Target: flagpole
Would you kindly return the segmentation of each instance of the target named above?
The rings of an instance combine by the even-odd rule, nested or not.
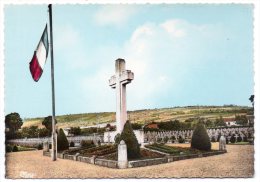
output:
[[[55,98],[54,81],[54,64],[53,47],[53,39],[52,22],[52,4],[49,4],[48,6],[49,10],[49,14],[50,32],[50,43],[51,61],[51,74],[52,92],[52,160],[55,161],[56,161],[57,157],[57,142],[55,120]]]

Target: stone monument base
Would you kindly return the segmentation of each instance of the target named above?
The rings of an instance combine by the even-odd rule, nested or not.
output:
[[[114,139],[116,135],[119,132],[115,131],[108,131],[104,133],[104,142],[107,143],[114,143],[115,141]],[[142,130],[134,130],[134,133],[137,139],[139,144],[143,145],[144,141],[144,131]]]

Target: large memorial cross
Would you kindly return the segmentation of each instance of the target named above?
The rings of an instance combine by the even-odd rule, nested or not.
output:
[[[109,81],[109,85],[114,89],[116,89],[116,125],[117,129],[116,132],[121,134],[122,131],[127,119],[126,100],[126,85],[131,82],[134,78],[134,74],[130,70],[126,70],[125,67],[125,60],[123,59],[117,59],[115,62],[115,71],[116,71],[115,75],[110,78]]]

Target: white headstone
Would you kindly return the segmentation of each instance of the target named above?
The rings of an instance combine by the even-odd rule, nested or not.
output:
[[[222,135],[219,140],[219,150],[226,150],[226,140],[224,136]]]
[[[128,167],[127,151],[127,147],[124,141],[122,140],[121,140],[119,145],[118,146],[118,167],[119,169],[123,169]]]
[[[43,151],[48,152],[49,152],[49,142],[47,141],[43,143]]]

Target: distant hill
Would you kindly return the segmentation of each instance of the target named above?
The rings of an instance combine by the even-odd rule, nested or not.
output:
[[[198,106],[176,107],[171,108],[151,109],[138,110],[132,111],[128,111],[128,119],[133,123],[137,123],[146,124],[152,122],[160,122],[177,119],[181,121],[185,121],[187,119],[197,117],[201,117],[213,120],[221,116],[224,117],[234,117],[238,114],[246,114],[251,111],[252,111],[252,107],[242,106],[236,106],[230,105],[228,106]],[[56,116],[57,121],[57,125],[59,128],[91,126],[96,124],[109,123],[115,122],[115,112],[101,112],[99,113],[94,113],[72,114],[66,115]],[[44,118],[31,118],[29,119],[25,119],[22,127],[26,127],[34,125],[34,126],[43,127],[41,123]]]

